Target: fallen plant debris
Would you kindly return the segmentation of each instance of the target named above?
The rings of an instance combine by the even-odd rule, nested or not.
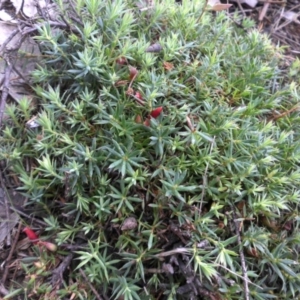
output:
[[[298,0],[278,1],[268,1],[246,0],[231,0],[228,2],[234,4],[229,10],[229,15],[239,24],[241,28],[257,27],[262,32],[269,35],[274,44],[279,44],[285,46],[286,60],[290,60],[293,57],[299,57],[300,53],[300,42],[299,38],[300,34],[300,26],[299,19],[300,13]],[[222,1],[224,6],[226,1]],[[216,0],[212,0],[213,4]]]

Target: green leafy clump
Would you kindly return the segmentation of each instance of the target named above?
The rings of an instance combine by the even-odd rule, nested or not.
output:
[[[122,0],[112,1],[77,0],[76,5],[77,18],[71,8],[65,16],[70,28],[52,30],[50,25],[41,26],[36,38],[46,58],[44,63],[33,74],[39,105],[34,107],[27,98],[6,108],[6,126],[0,137],[0,158],[5,159],[8,170],[18,176],[21,190],[29,199],[28,204],[48,213],[44,220],[49,226],[45,228],[63,251],[65,244],[82,245],[74,250],[75,260],[70,274],[72,286],[66,285],[56,292],[62,297],[74,293],[78,299],[96,299],[87,282],[86,277],[101,296],[119,299],[197,299],[243,299],[246,285],[249,289],[249,299],[294,299],[299,296],[300,282],[298,255],[300,237],[298,208],[300,176],[299,165],[300,151],[298,102],[300,91],[292,81],[288,86],[278,67],[280,57],[279,52],[266,37],[254,30],[243,32],[236,30],[224,13],[211,14],[203,11],[206,1],[184,1],[179,5],[167,0],[142,10],[130,1]],[[25,125],[34,115],[39,127],[31,128]],[[164,108],[157,118],[151,117],[150,112],[159,107]],[[243,255],[248,274],[243,274]],[[36,295],[47,290],[41,286]],[[148,52],[151,45],[157,52]]]

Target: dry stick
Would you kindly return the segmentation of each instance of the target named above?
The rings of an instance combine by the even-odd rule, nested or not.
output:
[[[240,2],[240,0],[237,0],[237,3],[240,10],[241,10],[244,17],[246,16],[246,14]]]
[[[9,292],[0,282],[0,294],[4,295],[5,296],[9,294]]]
[[[206,8],[207,8],[208,4],[208,1],[210,0],[206,0],[201,13],[196,22],[197,23],[199,23],[204,13]]]
[[[20,232],[21,230],[22,224],[20,221],[18,228],[18,229],[13,242],[8,256],[6,260],[7,262],[11,260],[12,257],[16,247],[17,243],[19,239]],[[6,266],[1,279],[2,284],[4,285],[8,275],[9,267],[7,264]]]
[[[72,0],[68,2],[70,5],[73,12],[75,13],[76,17],[72,16],[70,16],[70,19],[82,25],[84,25],[80,19],[80,16],[79,15]],[[78,17],[79,19],[75,18]]]
[[[259,21],[261,22],[264,18],[268,9],[270,3],[269,2],[265,2],[263,8],[260,13],[259,16]]]
[[[63,281],[63,275],[64,271],[68,268],[73,258],[73,253],[71,253],[65,257],[61,263],[56,269],[52,271],[52,274],[51,283],[53,287],[57,285],[62,281]]]
[[[10,220],[10,215],[8,203],[7,197],[8,195],[7,190],[4,183],[3,178],[1,173],[0,175],[0,184],[3,191],[4,191],[3,195],[4,199],[5,210],[7,222],[7,246],[10,246],[11,244],[11,239],[10,232],[9,228],[8,223]]]
[[[293,22],[299,25],[300,23],[297,19],[296,17],[294,20],[289,20],[285,21],[282,25],[278,26],[276,26],[276,29],[277,31],[283,27],[286,26],[292,22]],[[285,11],[288,12],[292,12],[293,14],[293,10],[298,9],[299,6],[300,8],[300,4],[298,4],[296,5],[289,10]],[[284,13],[284,10],[283,10],[278,21],[278,25]]]
[[[208,162],[206,165],[205,172],[203,176],[203,185],[201,197],[199,210],[200,214],[202,210],[202,206],[205,194],[205,191],[207,183],[207,175],[209,164]],[[211,146],[210,150],[209,155],[211,155],[213,148],[213,146],[215,142],[215,135],[212,142],[211,141]]]
[[[72,26],[66,19],[62,14],[61,17],[66,26],[68,27],[71,32],[72,30]]]
[[[272,34],[276,33],[277,29],[278,26],[282,18],[284,8],[282,8],[280,13],[279,18],[278,16],[274,22],[273,23],[275,24],[272,24],[270,32]]]
[[[20,207],[16,207],[12,206],[11,208],[12,210],[20,215],[21,215],[31,220],[32,223],[36,223],[39,224],[43,226],[47,226],[47,223],[44,222],[38,219],[32,217],[24,212],[19,209],[21,209]]]
[[[13,66],[13,70],[24,82],[25,83],[29,85],[29,81],[25,78],[17,68],[16,66]]]
[[[133,94],[129,96],[133,97],[140,105],[145,106],[145,101],[144,101],[140,99],[134,95]]]
[[[9,93],[10,77],[13,68],[10,63],[8,63],[8,67],[6,67],[3,87],[2,92],[0,107],[0,128],[1,128],[6,102]]]
[[[39,2],[40,1],[36,1],[36,6],[39,16],[40,14],[42,18],[45,19],[46,19],[46,17],[44,13],[44,11]],[[47,12],[49,16],[48,6],[46,6]]]
[[[93,292],[95,296],[98,300],[103,300],[96,290],[91,284],[86,275],[82,269],[79,269],[82,276],[83,276],[90,288]]]
[[[11,260],[12,257],[16,247],[17,243],[19,239],[19,236],[21,231],[22,223],[20,222],[13,242],[11,246],[11,248],[8,256],[6,260],[7,262]],[[9,267],[7,264],[6,266],[2,276],[1,282],[4,284],[5,284],[6,279],[8,275]],[[24,202],[24,206],[27,203],[28,199],[26,198]],[[13,207],[14,206],[11,206],[11,210]]]
[[[280,15],[277,21],[274,25],[274,27],[273,25],[274,30],[278,31],[288,25],[293,21],[291,20],[287,20],[283,22],[280,26],[278,26],[282,18],[284,18],[284,15],[283,17],[285,10],[284,6],[281,11]]]
[[[299,109],[299,105],[297,105],[292,108],[278,115],[276,115],[273,117],[273,121],[275,121],[279,119],[280,118],[284,117],[289,114],[293,112],[298,109]]]
[[[280,40],[280,38],[282,42],[285,42],[286,41],[294,43],[296,45],[300,46],[300,43],[296,42],[293,40],[289,38],[282,34],[276,32],[272,34],[274,35],[272,36],[274,36]],[[294,51],[292,51],[298,53],[300,52]]]
[[[0,55],[3,55],[5,49],[8,44],[20,31],[19,29],[16,29],[12,31],[12,32],[1,46],[0,51]]]
[[[222,268],[232,274],[244,280],[244,278],[240,275],[234,272],[230,269],[221,264],[215,263],[215,265],[221,268]],[[263,287],[260,286],[255,284],[249,280],[248,279],[248,283],[254,286],[259,289],[263,290]]]
[[[236,223],[238,222],[237,217],[234,206],[232,206],[232,210],[234,219],[234,224],[237,237],[238,244],[239,248],[239,252],[241,263],[243,277],[244,289],[244,298],[245,300],[249,300],[250,299],[249,294],[249,288],[248,284],[249,280],[247,272],[247,268],[243,251],[241,237],[239,227],[240,226]]]
[[[27,26],[30,28],[22,30],[22,35],[25,35],[32,32],[36,31],[42,27],[48,25],[52,26],[57,27],[68,29],[75,33],[81,33],[74,27],[69,28],[65,23],[52,21],[48,21],[40,24],[35,24],[31,27]]]
[[[73,16],[70,16],[70,19],[75,22],[83,26],[85,25],[79,20]]]
[[[289,19],[282,24],[283,25],[277,26],[282,18],[285,11],[284,12],[284,8],[283,7],[281,14],[280,13],[280,18],[278,18],[278,21],[276,23],[276,31],[277,31],[286,26],[292,22],[293,22],[299,25],[300,23],[297,19],[296,17],[294,20],[289,20]],[[289,13],[287,12],[292,12],[293,14],[293,10],[298,9],[299,6],[300,8],[300,4],[298,4],[296,5],[290,9],[285,12]]]
[[[2,125],[3,118],[6,102],[9,92],[10,80],[10,76],[13,69],[13,66],[11,62],[12,54],[16,54],[19,49],[24,41],[26,37],[27,36],[21,36],[21,37],[14,47],[10,49],[9,54],[6,54],[4,59],[8,65],[5,70],[4,81],[3,85],[2,92],[0,107],[0,129]],[[1,50],[4,49],[2,44]],[[10,37],[6,40],[7,41]],[[6,41],[4,44],[5,45]]]
[[[184,253],[188,254],[190,250],[189,249],[189,248],[180,247],[169,251],[162,252],[155,255],[154,256],[158,258],[170,256],[176,254],[186,254]]]

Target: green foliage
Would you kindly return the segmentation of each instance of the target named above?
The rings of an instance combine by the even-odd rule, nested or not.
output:
[[[34,108],[27,98],[6,107],[6,126],[0,137],[0,158],[6,161],[7,169],[17,175],[21,183],[19,189],[29,198],[29,203],[48,212],[46,231],[56,238],[57,245],[74,244],[83,239],[85,245],[74,253],[76,260],[71,277],[78,278],[74,286],[59,290],[60,297],[73,293],[80,299],[94,299],[94,295],[79,271],[83,270],[92,284],[99,291],[115,300],[122,295],[126,299],[195,299],[196,295],[205,299],[242,299],[244,294],[240,250],[244,252],[249,280],[250,299],[294,299],[299,296],[300,278],[298,257],[299,231],[300,140],[299,135],[300,116],[296,109],[287,112],[299,103],[299,89],[292,81],[289,85],[278,68],[280,53],[266,37],[254,30],[243,32],[236,30],[224,13],[202,14],[204,1],[183,1],[181,6],[169,0],[158,2],[149,10],[140,10],[129,0],[105,1],[77,0],[75,6],[82,23],[68,13],[65,17],[74,28],[52,30],[50,25],[41,26],[36,37],[45,56],[45,63],[32,73],[40,106]],[[157,119],[151,117],[149,127],[135,121],[138,115],[145,120],[153,109],[162,106],[164,111]],[[130,87],[142,95],[143,105],[129,91],[129,65],[139,70]],[[235,217],[240,221],[241,246],[239,245],[234,227]],[[155,42],[162,46],[161,52],[150,53],[145,50]],[[122,228],[130,216],[136,220],[136,225],[129,229]],[[34,128],[25,125],[34,115],[40,127]],[[194,280],[197,290],[182,290]],[[81,294],[79,287],[86,288],[86,295]]]

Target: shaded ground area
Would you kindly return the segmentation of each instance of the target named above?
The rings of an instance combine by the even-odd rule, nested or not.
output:
[[[287,53],[294,56],[300,55],[300,4],[298,0],[261,1],[253,7],[246,4],[248,0],[237,0],[235,1],[229,1],[233,6],[228,10],[232,14],[238,14],[242,20],[245,17],[249,17],[255,21],[257,27],[260,31],[269,35],[276,44],[288,46]],[[225,4],[228,1],[221,1]],[[240,2],[244,2],[241,5]]]

